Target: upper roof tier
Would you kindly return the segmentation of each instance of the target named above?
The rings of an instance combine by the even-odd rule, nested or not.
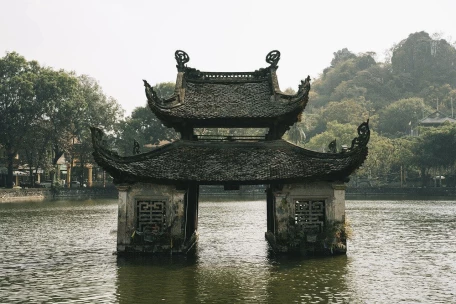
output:
[[[266,60],[270,65],[266,68],[262,68],[253,72],[204,72],[185,66],[190,57],[184,52],[178,50],[175,54],[178,72],[174,95],[167,99],[161,99],[150,85],[144,80],[146,94],[150,108],[162,121],[166,126],[180,129],[184,126],[199,127],[270,127],[280,125],[290,126],[296,122],[307,104],[310,87],[310,76],[300,83],[298,93],[291,95],[283,93],[279,87],[276,72],[280,55],[280,51],[272,51],[267,55]]]

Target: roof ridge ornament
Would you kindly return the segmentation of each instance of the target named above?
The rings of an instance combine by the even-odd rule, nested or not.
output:
[[[367,119],[367,121],[358,126],[357,130],[358,136],[352,140],[351,146],[348,150],[353,150],[358,147],[363,147],[367,145],[369,141],[370,137],[369,119]]]
[[[184,72],[186,67],[185,64],[189,62],[190,59],[188,54],[185,52],[181,50],[176,50],[175,54],[175,58],[177,62],[177,64],[176,66],[178,70],[178,72]]]
[[[266,62],[270,64],[270,67],[277,67],[277,65],[280,59],[280,51],[276,50],[272,50],[274,51],[269,52],[266,57]]]
[[[146,95],[148,100],[153,100],[158,101],[156,100],[160,101],[160,99],[157,94],[157,93],[149,83],[145,80],[143,80],[145,88]]]

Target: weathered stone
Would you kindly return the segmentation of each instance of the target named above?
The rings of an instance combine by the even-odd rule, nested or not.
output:
[[[186,205],[184,201],[186,192],[185,190],[177,190],[175,186],[168,185],[148,184],[139,183],[132,185],[118,185],[119,194],[117,251],[119,254],[126,253],[185,253],[193,244],[195,236],[187,235],[185,229],[187,220],[185,210]]]
[[[274,251],[280,253],[346,253],[346,239],[343,231],[345,222],[345,185],[341,183],[322,182],[291,184],[285,184],[281,190],[273,191],[274,207],[274,231],[267,231],[266,237]],[[304,210],[297,210],[299,208]]]

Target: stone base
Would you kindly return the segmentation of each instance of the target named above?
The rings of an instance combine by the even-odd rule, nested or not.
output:
[[[346,244],[340,243],[342,242],[337,243],[327,244],[327,242],[321,241],[307,241],[303,240],[298,244],[282,244],[278,243],[273,233],[271,232],[266,232],[265,237],[269,244],[272,251],[276,254],[288,254],[306,256],[320,256],[335,255],[346,254],[347,248]]]
[[[267,192],[268,231],[266,237],[274,253],[281,253],[307,255],[345,254],[347,237],[345,219],[345,185],[340,182],[321,182],[316,182],[297,184],[286,184],[281,187],[270,187]]]
[[[197,232],[195,232],[188,241],[183,244],[175,244],[170,240],[162,240],[155,242],[150,242],[141,240],[137,243],[133,242],[133,244],[127,245],[117,245],[117,255],[121,256],[130,255],[171,255],[178,254],[190,255],[194,253],[195,251],[198,238],[199,237]]]
[[[188,194],[193,194],[197,199],[197,193],[190,188],[184,189],[179,189],[174,185],[165,185],[139,183],[132,185],[118,185],[119,194],[117,242],[117,253],[121,255],[126,254],[186,254],[190,252],[198,239],[197,228],[197,216],[195,199]]]

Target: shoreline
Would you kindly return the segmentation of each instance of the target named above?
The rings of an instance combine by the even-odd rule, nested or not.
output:
[[[73,198],[77,199],[104,198],[111,198],[115,199],[119,196],[117,188],[111,186],[106,188],[83,188],[69,189],[63,188],[54,193],[49,188],[11,189],[0,189],[0,203],[4,203],[24,201],[41,201],[49,199],[56,199]],[[412,199],[422,200],[437,199],[441,200],[456,199],[456,188],[449,188],[443,187],[441,188],[347,188],[345,196],[347,200],[364,200],[399,199],[397,200]],[[250,200],[266,200],[265,194],[258,192],[245,192],[241,193],[234,191],[230,191],[229,193],[223,192],[200,193],[200,197],[201,201],[226,201],[239,200],[243,201]]]
[[[49,199],[70,198],[118,198],[118,190],[114,187],[108,187],[106,188],[88,188],[66,189],[67,188],[60,189],[55,193],[48,188],[10,189],[0,189],[0,203],[6,203],[24,201],[41,201]]]

